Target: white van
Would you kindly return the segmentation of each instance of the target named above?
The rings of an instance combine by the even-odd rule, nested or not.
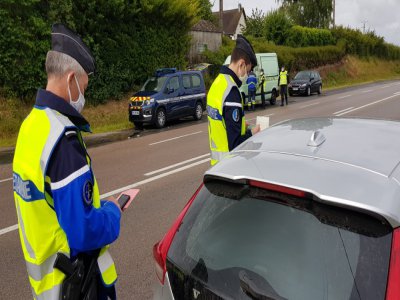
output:
[[[276,53],[256,53],[257,65],[254,69],[258,81],[256,95],[256,104],[262,104],[261,97],[260,75],[260,70],[263,69],[266,80],[264,84],[264,89],[265,101],[269,101],[271,105],[275,105],[278,94],[278,87],[279,69],[277,55]],[[243,83],[240,89],[241,92],[246,105],[247,107],[248,95],[248,85],[245,83]],[[231,56],[228,56],[225,61],[224,65],[229,65],[231,61]]]

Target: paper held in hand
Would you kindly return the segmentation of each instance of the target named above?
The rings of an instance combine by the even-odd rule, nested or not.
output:
[[[269,127],[269,117],[261,116],[257,116],[256,123],[258,125],[260,125],[260,130],[263,130]]]

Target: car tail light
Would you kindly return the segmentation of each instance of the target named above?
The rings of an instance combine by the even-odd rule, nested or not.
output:
[[[386,296],[386,300],[391,300],[400,299],[400,283],[399,285],[400,279],[400,228],[396,228],[393,232],[392,239],[391,255],[390,259],[389,272],[387,287]]]
[[[187,211],[196,197],[203,185],[202,183],[197,190],[187,203],[175,221],[170,229],[162,239],[162,240],[157,243],[153,247],[153,255],[155,262],[155,267],[157,276],[162,284],[164,284],[165,275],[166,271],[166,259],[168,251],[171,245],[173,239],[182,222],[183,219]]]
[[[249,185],[255,187],[261,188],[263,189],[270,190],[287,194],[299,197],[305,197],[307,194],[303,191],[287,187],[259,181],[253,180],[249,180]]]

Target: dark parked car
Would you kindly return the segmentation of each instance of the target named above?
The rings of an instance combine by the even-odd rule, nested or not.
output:
[[[252,137],[232,151],[228,156],[206,172],[203,183],[187,204],[163,239],[155,245],[153,251],[158,279],[154,287],[154,299],[281,299],[299,300],[322,299],[400,299],[400,139],[400,123],[391,121],[335,118],[314,118],[288,121],[269,128]]]
[[[158,128],[163,128],[168,120],[175,119],[189,116],[193,116],[195,120],[201,120],[206,104],[206,97],[204,80],[201,71],[179,71],[174,68],[158,69],[154,75],[147,80],[140,91],[131,97],[128,110],[129,116],[129,120],[134,123],[135,127],[140,129],[145,124],[153,124]]]
[[[302,71],[297,73],[293,80],[288,84],[288,90],[290,96],[297,95],[306,95],[308,96],[315,92],[321,95],[322,91],[322,80],[319,74],[319,72],[315,71]]]

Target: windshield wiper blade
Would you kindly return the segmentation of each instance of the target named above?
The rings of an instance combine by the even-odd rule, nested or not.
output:
[[[288,300],[285,298],[280,296],[273,288],[265,279],[259,280],[261,279],[252,278],[246,271],[242,270],[239,273],[240,285],[243,291],[250,297],[255,300]],[[256,282],[259,283],[260,284],[256,284]],[[262,285],[262,288],[259,286]]]

